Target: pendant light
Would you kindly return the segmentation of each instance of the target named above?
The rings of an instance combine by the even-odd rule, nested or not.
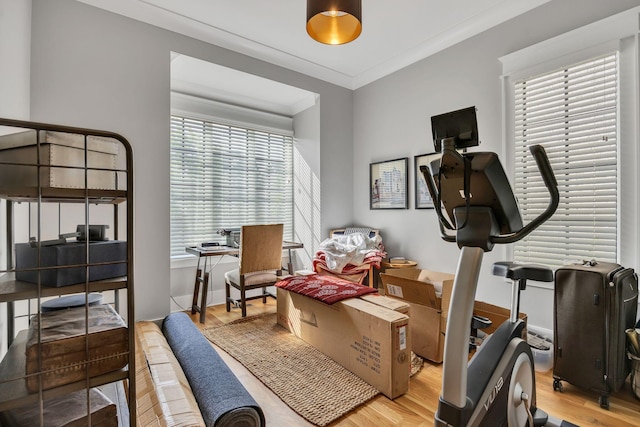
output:
[[[362,31],[361,0],[307,0],[307,33],[315,40],[325,44],[336,45],[348,43],[356,39]]]

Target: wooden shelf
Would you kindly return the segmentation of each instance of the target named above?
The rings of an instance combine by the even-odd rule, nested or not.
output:
[[[22,330],[18,334],[0,365],[0,412],[30,404],[37,403],[40,399],[40,393],[28,393],[26,386],[25,374],[26,360],[26,343],[28,334],[28,330]],[[67,394],[74,391],[85,389],[89,387],[95,387],[128,378],[128,372],[127,367],[119,370],[98,376],[88,378],[88,385],[85,380],[43,391],[41,397],[45,400]]]
[[[38,297],[38,285],[33,283],[9,279],[5,280],[0,279],[0,302],[9,302],[27,299],[33,299]],[[99,292],[127,288],[128,282],[126,277],[90,282],[88,285],[88,292]],[[40,286],[40,297],[47,297],[77,293],[84,293],[86,289],[85,283],[82,283],[73,285],[61,287],[52,287]]]
[[[85,195],[85,189],[77,189],[46,187],[40,188],[42,200],[48,202],[60,202],[83,203],[87,195],[89,199],[89,203],[94,204],[118,204],[126,201],[127,195],[127,191],[123,190],[114,190],[88,189]],[[0,187],[0,198],[18,202],[33,202],[38,200],[38,187],[16,187],[6,188]]]

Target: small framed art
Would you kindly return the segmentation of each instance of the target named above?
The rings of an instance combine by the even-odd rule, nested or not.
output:
[[[408,167],[408,158],[403,158],[379,162],[370,164],[370,209],[408,209],[408,179],[407,175]]]
[[[442,155],[439,153],[431,153],[420,155],[414,157],[415,185],[415,209],[433,209],[434,207],[433,201],[427,187],[425,179],[419,167],[423,165],[428,166],[431,161],[437,159]]]

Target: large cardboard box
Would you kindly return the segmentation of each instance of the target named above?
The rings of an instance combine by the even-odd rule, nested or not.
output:
[[[329,305],[302,295],[277,288],[277,303],[278,323],[331,358],[335,361],[379,390],[389,398],[393,399],[407,392],[409,386],[411,337],[409,331],[409,317],[403,314],[357,298],[351,298]]]
[[[444,350],[442,306],[442,298],[450,298],[454,278],[453,274],[437,272],[423,269],[412,268],[408,269],[390,269],[380,275],[384,288],[386,296],[403,300],[409,305],[409,316],[411,320],[411,335],[413,352],[420,356],[437,363],[442,362]]]

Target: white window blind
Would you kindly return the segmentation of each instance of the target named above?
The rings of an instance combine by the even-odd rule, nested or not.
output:
[[[528,147],[536,143],[544,146],[557,179],[560,196],[559,207],[553,217],[530,235],[514,246],[514,261],[519,262],[533,262],[557,267],[568,261],[577,262],[586,259],[615,262],[617,258],[617,209],[618,205],[617,152],[617,54],[610,54],[515,83],[515,179],[514,186],[525,224],[530,221],[544,210],[548,203],[548,195]]]
[[[185,255],[184,247],[211,241],[224,242],[224,238],[216,233],[217,229],[238,227],[248,224],[284,223],[284,240],[291,240],[293,233],[293,141],[291,136],[177,116],[171,116],[171,256]]]

